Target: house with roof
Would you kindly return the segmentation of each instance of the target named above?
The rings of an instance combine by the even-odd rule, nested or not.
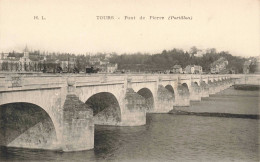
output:
[[[183,71],[181,65],[174,65],[172,68],[173,71],[171,72],[176,73],[183,73]]]
[[[69,58],[68,60],[64,60],[60,61],[57,62],[63,70],[64,71],[68,71],[66,72],[71,71],[76,67],[76,58]]]
[[[1,53],[0,58],[0,70],[3,71],[38,71],[42,70],[39,68],[39,62],[41,62],[40,57],[38,56],[30,56],[30,54],[27,45],[21,54],[14,51],[13,52],[5,53]]]
[[[188,65],[187,67],[186,65],[185,72],[187,74],[202,74],[203,71],[201,66],[197,65]]]
[[[228,64],[227,58],[226,60],[224,57],[220,57],[219,59],[213,62],[210,66],[210,70],[212,74],[215,74],[222,73],[222,71],[225,71]]]
[[[16,71],[20,69],[20,65],[19,58],[13,57],[14,56],[10,57],[9,58],[9,53],[2,53],[0,56],[0,70],[3,71]]]
[[[117,64],[113,64],[109,63],[108,65],[107,63],[107,70],[106,68],[107,73],[113,73],[118,69],[118,65]]]

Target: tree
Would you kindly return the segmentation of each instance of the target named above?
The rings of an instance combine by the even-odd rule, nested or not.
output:
[[[196,46],[192,46],[190,49],[190,53],[193,57],[196,53],[197,55],[198,50],[199,50]]]
[[[3,71],[8,70],[8,62],[3,62],[2,65],[2,70],[5,70]]]
[[[164,50],[163,49],[162,54],[166,54],[167,52],[168,51]]]
[[[217,53],[216,49],[214,48],[208,48],[206,51],[206,53],[215,54]]]
[[[255,73],[257,69],[257,68],[256,64],[251,63],[249,66],[249,73]]]
[[[24,71],[27,71],[27,64],[28,63],[24,62]]]
[[[10,71],[13,71],[13,67],[14,65],[12,61],[11,60],[10,67]]]

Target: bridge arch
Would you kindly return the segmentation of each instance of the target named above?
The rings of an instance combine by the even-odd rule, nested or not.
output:
[[[201,87],[201,83],[199,83],[196,81],[192,83],[194,87],[193,88],[195,87],[196,88],[200,89]],[[200,92],[200,91],[199,90],[199,92]]]
[[[179,95],[188,95],[189,97],[190,94],[189,87],[187,83],[181,83],[183,84],[179,84],[178,87],[178,91]]]
[[[33,148],[42,149],[55,149],[58,140],[57,131],[57,124],[56,126],[54,120],[51,116],[45,109],[38,105],[32,103],[24,102],[11,102],[0,105],[0,130],[1,128],[0,135],[0,145],[15,147]]]
[[[168,84],[168,85],[165,86],[165,88],[174,94],[174,90],[172,86]]]
[[[213,84],[215,82],[213,80],[209,80],[208,83],[209,84]]]
[[[174,88],[170,85],[169,84],[164,87],[168,90],[168,91],[172,93],[174,101],[175,99],[175,93]]]
[[[203,80],[201,82],[201,87],[206,87],[208,85],[207,81]]]
[[[43,89],[28,91],[14,91],[3,93],[0,94],[0,105],[3,105],[13,103],[27,103],[36,105],[43,109],[50,117],[54,125],[58,142],[57,141],[58,145],[59,145],[62,139],[62,123],[61,125],[63,118],[63,104],[65,100],[65,99],[62,98],[61,93],[62,92],[60,88],[50,88],[52,89],[44,90]]]
[[[88,98],[85,103],[90,107],[93,111],[94,120],[95,124],[106,125],[118,125],[121,121],[121,111],[119,103],[115,95],[109,92],[100,92],[98,93],[97,93]]]
[[[152,92],[149,88],[144,87],[144,88],[139,89],[137,92],[138,94],[145,98],[147,108],[146,106],[146,109],[148,111],[154,110],[155,103],[154,100],[154,96]]]
[[[187,83],[182,83],[183,88],[187,90],[189,93],[189,85],[188,87]]]
[[[81,87],[77,87],[77,89],[78,95],[80,100],[85,103],[90,97],[96,94],[100,93],[104,93],[104,92],[112,94],[117,100],[119,103],[120,104],[122,103],[120,102],[124,97],[124,92],[122,86],[124,85],[120,84],[117,84],[119,85],[99,85],[95,86]],[[121,105],[120,106],[121,108]]]

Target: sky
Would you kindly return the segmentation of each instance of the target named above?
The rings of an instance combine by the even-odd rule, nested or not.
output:
[[[174,48],[181,48],[188,51],[193,45],[201,49],[215,48],[219,51],[228,51],[234,55],[247,57],[260,55],[260,0],[0,0],[0,52],[22,51],[27,43],[28,49],[55,52],[66,52],[80,54],[103,52],[132,53],[136,52],[147,53],[158,53],[164,50],[170,50]],[[185,16],[193,19],[191,20],[168,20],[169,16]],[[114,16],[114,20],[98,20],[96,16]],[[150,16],[160,17],[164,17],[164,20],[160,20],[150,19]],[[135,17],[135,20],[125,19],[125,16],[130,17]],[[140,21],[140,16],[146,17]],[[33,18],[38,15],[39,20]],[[42,15],[46,20],[41,20]]]

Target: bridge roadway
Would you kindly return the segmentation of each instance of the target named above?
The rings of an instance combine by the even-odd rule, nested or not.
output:
[[[214,94],[231,86],[234,81],[230,75],[197,75],[157,74],[130,74],[118,75],[114,74],[108,75],[93,74],[95,75],[79,74],[72,75],[22,74],[6,74],[0,76],[0,111],[7,124],[0,124],[0,140],[4,141],[1,145],[16,147],[47,149],[57,149],[65,151],[71,151],[86,150],[94,148],[94,124],[106,125],[127,126],[137,126],[146,124],[146,113],[168,113],[175,106],[189,106],[191,101],[200,101],[202,97],[209,97],[210,94]],[[24,122],[25,115],[20,115],[20,110],[26,111],[27,108],[23,109],[14,109],[11,105],[17,103],[27,104],[29,113],[34,112],[34,109],[29,111],[29,107],[33,106],[47,114],[44,119],[40,112],[27,115],[26,120],[30,118],[30,122]],[[99,111],[93,107],[93,103],[100,103],[105,102],[101,95],[105,95],[108,100],[113,101],[103,109]],[[10,129],[16,129],[20,129],[15,133],[11,133]],[[16,114],[16,118],[20,118],[18,124],[14,114]],[[34,123],[29,126],[28,123]],[[15,112],[19,110],[19,114]],[[12,108],[12,111],[7,111]],[[26,128],[19,128],[24,126]]]

